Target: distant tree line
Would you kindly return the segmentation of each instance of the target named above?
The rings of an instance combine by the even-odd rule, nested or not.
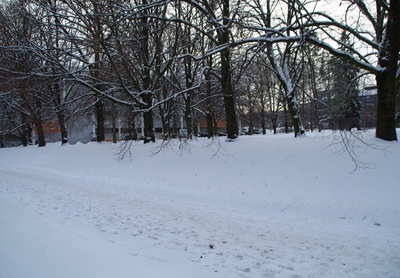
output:
[[[282,125],[287,131],[292,127],[295,137],[304,134],[306,129],[322,129],[322,124],[328,122],[331,129],[360,128],[363,108],[359,95],[362,79],[374,75],[377,90],[376,137],[389,141],[396,140],[396,96],[399,90],[400,2],[395,0],[343,0],[335,6],[345,8],[340,16],[332,14],[325,1],[288,0],[284,1],[266,0],[78,0],[8,0],[0,6],[0,133],[18,135],[25,146],[32,141],[32,129],[36,133],[39,146],[46,144],[44,123],[57,120],[62,144],[68,143],[68,124],[86,113],[93,113],[96,126],[96,141],[105,141],[106,116],[111,116],[114,131],[118,116],[126,118],[133,136],[136,131],[134,118],[138,115],[142,116],[145,142],[155,141],[154,117],[161,121],[163,138],[172,138],[176,116],[184,122],[187,139],[199,135],[198,124],[203,119],[207,125],[207,137],[217,135],[217,121],[223,119],[226,126],[227,137],[234,140],[238,135],[241,121],[251,128],[259,124],[264,134],[269,126],[275,131]]]

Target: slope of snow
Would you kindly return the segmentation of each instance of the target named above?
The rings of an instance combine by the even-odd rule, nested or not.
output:
[[[175,277],[400,277],[400,189],[397,172],[400,161],[400,145],[396,142],[386,142],[375,139],[372,131],[362,134],[364,142],[386,150],[366,149],[358,142],[356,152],[360,161],[367,163],[368,168],[354,171],[354,164],[348,155],[339,153],[343,145],[332,145],[333,136],[328,134],[311,134],[303,138],[293,138],[291,134],[243,136],[236,141],[198,139],[187,144],[174,141],[160,148],[163,142],[159,141],[153,144],[134,143],[131,147],[131,158],[117,159],[123,144],[93,143],[62,146],[51,144],[44,148],[37,147],[0,149],[0,277]]]

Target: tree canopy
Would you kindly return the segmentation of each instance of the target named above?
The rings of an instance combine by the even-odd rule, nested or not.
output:
[[[14,134],[28,142],[34,127],[41,147],[45,145],[45,122],[57,120],[63,144],[68,141],[68,128],[77,118],[88,117],[95,121],[97,142],[105,140],[106,125],[116,131],[116,122],[123,120],[129,134],[137,138],[138,116],[145,142],[154,141],[156,129],[161,128],[162,138],[169,138],[178,133],[176,129],[187,130],[184,134],[188,139],[201,134],[199,127],[204,120],[208,136],[217,135],[220,122],[224,123],[228,138],[237,138],[241,125],[260,125],[265,132],[268,117],[275,131],[278,125],[293,128],[295,136],[301,136],[307,128],[321,127],[323,120],[335,117],[332,98],[348,100],[347,112],[353,108],[352,116],[345,116],[342,121],[352,121],[357,109],[356,99],[361,89],[360,80],[368,74],[375,77],[377,90],[376,137],[386,140],[396,140],[396,95],[398,91],[400,37],[396,34],[400,28],[400,2],[393,0],[338,1],[270,0],[230,0],[170,1],[148,0],[121,1],[111,0],[11,0],[2,4],[0,10],[0,106],[0,129],[3,134]],[[339,89],[332,93],[335,78],[327,63],[329,59],[349,75],[345,77],[350,87],[345,90]]]

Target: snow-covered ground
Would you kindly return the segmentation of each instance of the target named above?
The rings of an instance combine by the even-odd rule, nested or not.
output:
[[[0,149],[0,278],[22,277],[37,278],[58,277],[159,277],[163,278],[214,277],[400,277],[400,184],[399,180],[400,146],[398,142],[386,142],[375,139],[373,131],[362,134],[364,142],[386,151],[368,148],[357,142],[355,150],[364,167],[354,171],[354,164],[347,154],[339,154],[344,145],[331,145],[334,137],[328,134],[309,134],[303,138],[293,138],[292,134],[242,136],[236,142],[225,142],[223,137],[218,140],[199,139],[186,144],[173,141],[160,150],[161,140],[153,144],[132,143],[131,158],[117,159],[122,145],[92,143],[61,146],[57,144],[50,144],[44,148],[30,147]]]

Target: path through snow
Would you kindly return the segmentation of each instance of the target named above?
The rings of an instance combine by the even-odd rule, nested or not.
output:
[[[233,273],[240,277],[389,277],[393,267],[400,264],[399,249],[395,250],[392,244],[397,244],[373,233],[382,229],[378,226],[367,227],[363,237],[355,238],[351,234],[357,234],[358,225],[353,225],[343,218],[329,219],[320,219],[315,215],[306,215],[289,213],[271,208],[271,211],[240,210],[219,206],[215,204],[169,199],[114,185],[74,179],[35,170],[1,172],[3,193],[15,206],[27,212],[55,231],[45,229],[42,233],[49,234],[49,240],[41,244],[48,247],[52,245],[51,237],[53,233],[72,231],[75,237],[80,237],[81,241],[92,238],[91,234],[96,234],[96,240],[100,240],[113,250],[109,243],[117,246],[132,256],[131,260],[122,254],[123,261],[115,264],[112,269],[108,267],[104,277],[114,271],[118,272],[118,264],[126,263],[122,268],[126,272],[126,267],[144,258],[159,263],[173,265],[177,268],[189,264],[194,264],[196,269],[211,270],[210,273]],[[28,253],[28,258],[18,267],[32,267],[28,262],[30,256],[42,256],[43,250],[37,250],[37,254]],[[80,256],[89,250],[85,246],[76,250],[66,250]],[[102,267],[96,264],[91,266],[80,265],[82,269],[94,267]],[[92,250],[97,256],[105,250]],[[28,229],[34,228],[35,222],[26,225]],[[93,258],[89,263],[107,258]],[[337,222],[336,228],[332,231],[332,222]],[[126,273],[121,276],[116,275],[112,277],[130,277]],[[49,263],[43,262],[46,267],[52,268]],[[77,226],[82,230],[74,230]]]
[[[186,194],[167,194],[161,190],[148,190],[143,186],[134,186],[123,179],[102,179],[99,173],[89,173],[84,178],[84,171],[75,173],[29,163],[25,165],[2,163],[0,169],[0,220],[3,227],[0,232],[0,278],[24,277],[143,277],[336,277],[400,277],[400,235],[397,225],[393,224],[382,215],[382,222],[369,210],[361,210],[353,213],[344,207],[318,206],[320,201],[288,202],[256,202],[251,205],[251,198],[239,205],[232,205],[223,198],[203,198],[205,192]],[[237,197],[237,193],[225,192],[232,197]]]

